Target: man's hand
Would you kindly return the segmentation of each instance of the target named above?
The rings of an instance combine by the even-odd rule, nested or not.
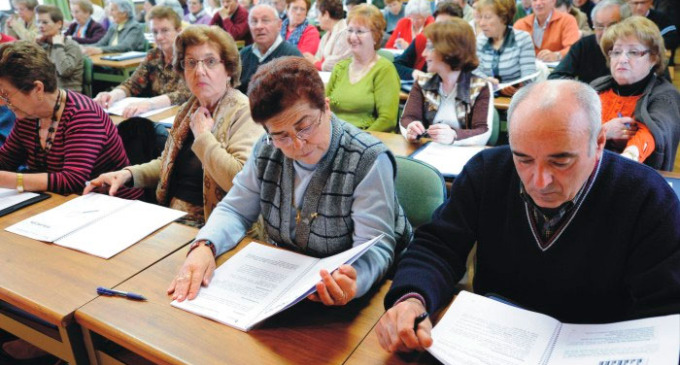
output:
[[[432,323],[428,317],[418,325],[417,331],[414,331],[415,318],[421,314],[426,312],[426,309],[418,299],[410,298],[389,309],[382,317],[376,326],[376,331],[381,347],[389,352],[406,352],[415,350],[422,351],[431,346],[433,341],[431,337]]]

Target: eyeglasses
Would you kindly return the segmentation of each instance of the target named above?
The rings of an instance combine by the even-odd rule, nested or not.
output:
[[[613,59],[615,58],[619,58],[623,55],[624,55],[629,59],[638,59],[651,52],[649,51],[651,50],[630,50],[626,51],[622,50],[610,50],[608,53],[609,57]]]
[[[212,57],[201,60],[191,59],[183,59],[180,63],[183,69],[189,70],[193,70],[197,68],[199,63],[202,63],[207,69],[211,69],[215,68],[217,64],[223,63],[223,60]]]
[[[317,122],[313,122],[307,126],[302,128],[295,133],[294,137],[288,134],[274,136],[268,133],[266,134],[267,138],[267,143],[273,142],[275,144],[280,147],[289,147],[292,143],[294,138],[300,141],[307,141],[312,135],[316,129],[320,124],[324,113],[321,113]]]
[[[593,25],[593,29],[596,31],[603,31],[616,24],[617,24],[617,22],[613,22],[607,25],[603,25],[595,24]]]
[[[369,30],[364,30],[349,28],[347,28],[347,32],[351,35],[361,36],[363,35],[372,32]]]

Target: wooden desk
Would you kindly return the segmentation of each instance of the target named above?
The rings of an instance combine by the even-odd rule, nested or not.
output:
[[[189,242],[195,235],[197,229],[174,223],[159,231],[108,260],[58,246],[37,241],[4,231],[6,227],[74,198],[54,194],[51,198],[0,218],[0,299],[57,327],[57,330],[9,313],[0,312],[0,328],[12,333],[73,364],[87,363],[81,334],[74,320],[74,311],[97,297],[96,286],[113,287],[155,263]]]
[[[499,97],[495,97],[494,100],[494,107],[499,110],[508,110],[511,101],[510,97],[501,96]]]
[[[178,113],[180,106],[173,106],[172,108],[164,110],[158,113],[148,116],[147,119],[157,122],[169,117],[176,115]],[[123,118],[125,117],[114,115],[109,115],[115,125],[119,124],[127,118]]]
[[[93,70],[93,80],[116,83],[120,83],[128,79],[145,58],[143,57],[119,61],[102,60],[100,57],[114,55],[116,54],[100,54],[96,55],[90,56],[94,67],[106,67],[115,69],[121,72],[118,74],[114,74],[101,72],[97,72],[97,69]]]
[[[419,142],[410,143],[400,134],[384,132],[370,131],[371,134],[383,142],[394,155],[407,157],[409,156],[423,144]]]
[[[171,298],[165,294],[167,287],[185,259],[188,248],[184,248],[117,287],[117,289],[138,292],[149,298],[148,302],[137,302],[116,298],[100,297],[76,311],[76,320],[82,326],[91,362],[96,363],[119,364],[111,355],[103,350],[106,344],[100,337],[104,337],[154,363],[169,364],[339,364],[344,362],[384,312],[382,301],[390,284],[384,283],[376,293],[351,302],[346,307],[328,307],[305,300],[267,320],[262,326],[246,333],[230,327],[170,306]],[[234,254],[234,250],[218,257],[218,265]]]

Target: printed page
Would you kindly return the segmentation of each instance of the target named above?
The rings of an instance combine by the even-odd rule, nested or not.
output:
[[[252,242],[215,270],[210,286],[201,289],[197,297],[193,300],[186,300],[182,302],[173,301],[171,305],[185,310],[220,322],[244,331],[248,330],[255,324],[254,319],[268,306],[285,291],[319,259],[262,244]]]
[[[590,325],[564,324],[561,331],[549,362],[550,365],[579,365],[583,364],[606,365],[626,364],[631,365],[677,365],[680,352],[680,314],[607,324]]]
[[[146,56],[146,52],[136,51],[130,51],[126,52],[114,55],[106,56],[104,56],[100,57],[104,60],[122,61],[125,60],[137,58],[141,58]]]
[[[280,298],[263,312],[259,317],[258,322],[288,308],[304,299],[310,294],[316,291],[315,285],[321,280],[319,273],[322,269],[332,272],[340,266],[344,264],[350,264],[355,261],[369,249],[383,238],[383,233],[381,235],[350,249],[332,256],[321,259],[314,265],[309,270],[306,274],[302,277]]]
[[[488,365],[502,365],[539,364],[559,326],[559,321],[545,315],[517,308],[462,290],[451,306],[432,331],[433,345],[427,350],[434,356],[445,364]]]
[[[0,188],[0,211],[7,208],[11,207],[22,202],[30,199],[39,195],[40,194],[29,192],[20,193],[15,189]]]
[[[494,91],[500,90],[506,88],[506,87],[515,85],[529,80],[533,80],[535,78],[539,75],[539,71],[529,75],[509,82],[501,83],[494,85]]]
[[[132,202],[133,201],[112,197],[107,195],[92,193],[71,200],[59,206],[24,220],[6,228],[7,231],[28,237],[40,241],[52,242],[89,224],[115,211]]]
[[[412,158],[418,160],[428,163],[438,169],[442,175],[449,176],[456,176],[461,172],[465,164],[476,154],[485,149],[483,146],[456,146],[440,144],[441,143],[430,142],[411,156]]]
[[[149,98],[127,97],[115,102],[112,106],[105,110],[108,114],[122,116],[125,108],[129,105],[136,102],[145,101],[149,99]],[[136,115],[139,117],[147,117],[161,112],[168,109],[172,108],[172,106],[168,106],[163,108],[155,109]]]
[[[158,229],[185,215],[185,212],[139,201],[127,201],[131,203],[124,208],[116,211],[56,241],[56,244],[107,259],[122,251],[141,240]]]

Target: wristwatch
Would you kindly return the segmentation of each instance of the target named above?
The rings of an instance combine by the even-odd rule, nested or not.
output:
[[[207,240],[198,240],[196,241],[195,241],[191,244],[188,252],[187,255],[200,245],[202,244],[210,248],[212,252],[213,256],[216,256],[216,248],[214,244],[211,241]]]

